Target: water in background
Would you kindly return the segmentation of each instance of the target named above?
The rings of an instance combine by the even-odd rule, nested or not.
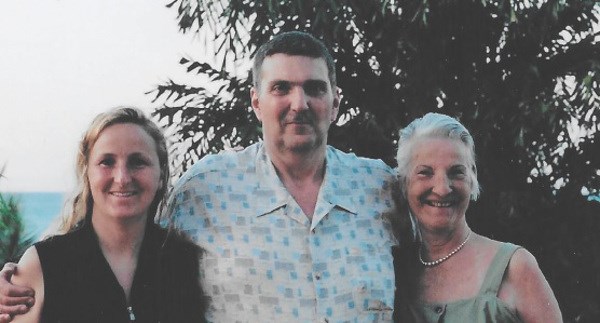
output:
[[[26,193],[2,193],[6,196],[13,196],[16,200],[19,206],[19,209],[23,217],[25,225],[25,234],[32,237],[37,241],[40,236],[59,215],[64,204],[65,194],[58,192],[28,192]]]

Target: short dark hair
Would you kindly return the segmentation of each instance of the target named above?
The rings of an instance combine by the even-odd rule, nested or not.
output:
[[[266,57],[280,53],[290,55],[294,55],[305,56],[313,58],[324,58],[328,71],[328,77],[333,89],[336,85],[336,75],[335,64],[332,56],[324,43],[308,33],[299,31],[291,31],[278,34],[264,44],[260,46],[255,54],[252,70],[253,87],[259,88],[260,84],[260,75],[263,62]]]

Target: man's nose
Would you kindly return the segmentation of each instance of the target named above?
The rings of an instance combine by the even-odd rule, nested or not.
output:
[[[290,105],[292,110],[297,111],[308,109],[308,97],[302,87],[296,87],[292,92],[290,98],[291,96],[291,101]]]

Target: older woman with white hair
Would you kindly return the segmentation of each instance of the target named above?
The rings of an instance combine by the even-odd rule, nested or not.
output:
[[[418,246],[416,252],[406,253],[396,250],[394,254],[395,258],[397,289],[395,316],[397,322],[562,322],[561,313],[556,299],[533,255],[522,247],[493,240],[473,232],[466,222],[465,214],[471,200],[476,200],[480,191],[477,176],[473,138],[465,127],[458,121],[446,115],[428,112],[424,117],[415,120],[400,132],[397,155],[399,184],[417,231]]]

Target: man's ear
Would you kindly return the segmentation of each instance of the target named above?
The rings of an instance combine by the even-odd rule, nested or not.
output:
[[[342,98],[342,94],[340,88],[336,86],[334,90],[333,97],[333,102],[331,114],[331,122],[335,122],[338,116],[340,103]]]
[[[251,105],[254,112],[258,120],[262,122],[261,117],[261,111],[259,105],[259,91],[256,87],[252,87],[250,91],[251,101]]]

